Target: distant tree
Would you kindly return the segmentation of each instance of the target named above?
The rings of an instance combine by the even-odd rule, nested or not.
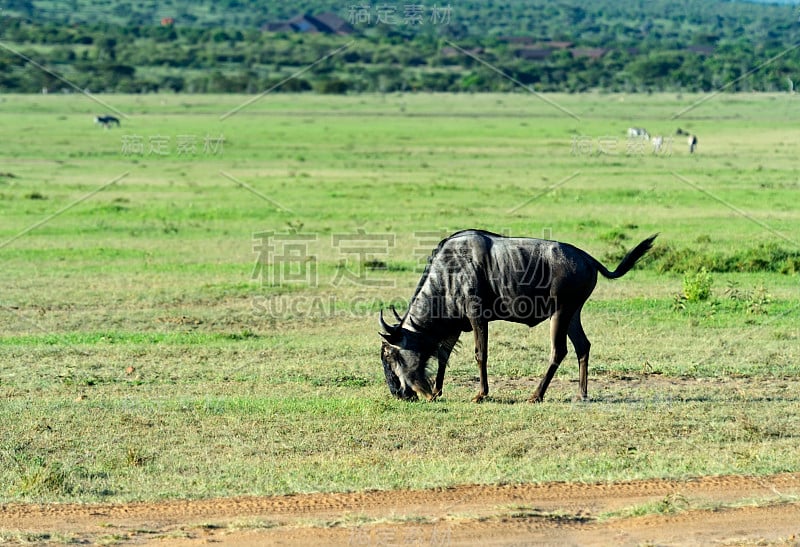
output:
[[[329,80],[323,80],[316,89],[321,93],[326,94],[344,94],[348,92],[349,87],[348,83],[342,80],[336,79]]]
[[[180,92],[184,91],[185,87],[185,79],[180,76],[164,76],[159,83],[159,90],[167,90],[175,92]]]
[[[114,61],[116,58],[116,52],[117,40],[112,37],[105,37],[100,39],[96,42],[97,56],[97,60],[107,60]]]

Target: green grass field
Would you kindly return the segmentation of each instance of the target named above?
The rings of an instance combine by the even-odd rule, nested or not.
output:
[[[800,348],[798,327],[800,252],[800,103],[791,95],[547,95],[546,100],[524,93],[508,95],[267,96],[221,120],[252,96],[98,96],[125,116],[118,130],[94,126],[93,115],[112,111],[82,96],[1,96],[0,104],[0,500],[135,500],[554,480],[589,481],[734,473],[763,474],[799,469]],[[572,242],[613,267],[623,252],[654,232],[661,233],[652,256],[620,281],[600,281],[582,316],[592,347],[588,404],[575,403],[578,370],[571,353],[540,406],[524,403],[543,373],[549,352],[547,328],[492,323],[489,344],[490,398],[480,406],[469,402],[477,387],[470,334],[451,360],[443,399],[431,404],[398,402],[390,397],[379,362],[378,309],[410,298],[427,254],[441,235],[469,227]],[[662,154],[631,146],[624,133],[632,125],[674,138]],[[685,299],[694,274],[704,265],[713,284],[708,300]],[[691,156],[677,127],[699,135],[699,151]]]

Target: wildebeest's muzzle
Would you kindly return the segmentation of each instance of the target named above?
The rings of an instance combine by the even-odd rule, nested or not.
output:
[[[384,347],[382,354],[382,363],[387,384],[392,395],[398,398],[411,401],[419,399],[416,393],[408,384],[404,388],[400,379],[394,372],[391,365],[387,360]]]

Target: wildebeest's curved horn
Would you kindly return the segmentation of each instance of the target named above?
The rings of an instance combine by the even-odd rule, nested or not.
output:
[[[401,318],[393,305],[389,307],[400,324],[404,320]]]
[[[386,322],[383,316],[383,309],[381,309],[379,317],[380,323],[382,327],[387,333],[391,334],[395,334],[400,327],[400,324],[392,326],[387,323]]]

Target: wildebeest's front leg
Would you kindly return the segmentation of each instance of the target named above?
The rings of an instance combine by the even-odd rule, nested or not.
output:
[[[542,402],[545,393],[561,362],[567,353],[566,341],[572,313],[567,315],[563,310],[558,310],[551,318],[550,322],[551,338],[551,347],[552,345],[550,364],[546,373],[536,390],[528,401],[536,403]]]
[[[446,366],[450,356],[460,336],[457,334],[444,340],[439,346],[437,353],[438,366],[433,395],[435,399],[441,396],[442,392]]]
[[[481,319],[470,320],[474,332],[475,342],[475,358],[479,368],[480,386],[477,395],[473,398],[473,402],[480,402],[488,395],[489,391],[487,370],[488,348],[488,322]]]

